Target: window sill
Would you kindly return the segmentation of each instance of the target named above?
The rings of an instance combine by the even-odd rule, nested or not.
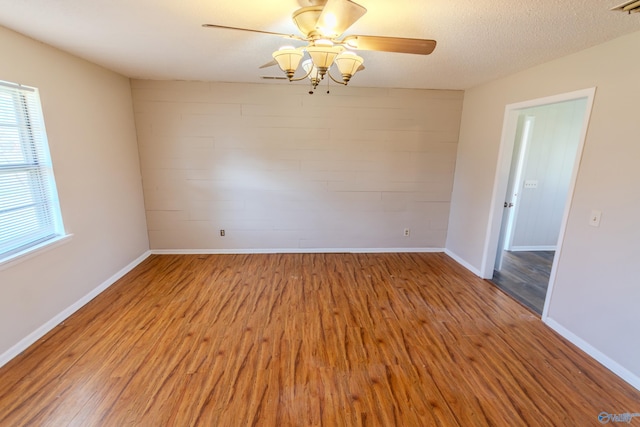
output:
[[[74,234],[66,234],[48,240],[37,245],[29,248],[21,252],[12,255],[6,258],[0,260],[0,271],[13,266],[57,247],[71,240]]]

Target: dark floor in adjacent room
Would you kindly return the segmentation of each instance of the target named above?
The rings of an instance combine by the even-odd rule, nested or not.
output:
[[[518,301],[538,314],[542,314],[555,251],[504,251],[503,265],[500,271],[494,269],[494,276],[490,281]]]

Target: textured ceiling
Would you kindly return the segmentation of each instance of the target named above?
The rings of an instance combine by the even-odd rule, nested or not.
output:
[[[233,0],[0,0],[0,25],[54,46],[133,78],[249,82],[267,82],[260,75],[280,76],[278,67],[259,70],[259,66],[271,60],[271,52],[290,42],[274,36],[226,30],[202,28],[201,24],[206,23],[245,27],[284,33],[298,33],[290,18],[291,13],[302,5],[309,5],[308,0]],[[640,13],[630,14],[608,11],[622,0],[394,0],[356,0],[369,11],[345,33],[434,39],[439,42],[433,54],[428,56],[361,51],[367,70],[355,75],[350,86],[446,89],[465,89],[583,49],[640,29]]]

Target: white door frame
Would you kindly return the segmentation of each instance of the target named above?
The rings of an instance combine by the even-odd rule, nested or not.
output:
[[[553,263],[542,316],[543,321],[547,317],[548,307],[553,291],[557,267],[564,237],[577,176],[595,95],[596,87],[581,90],[507,105],[505,110],[501,140],[490,210],[482,264],[480,272],[482,278],[489,279],[493,276],[493,270],[496,259],[504,206],[505,197],[507,189],[519,113],[523,109],[585,98],[587,99],[584,119],[570,183],[558,240],[556,252]]]

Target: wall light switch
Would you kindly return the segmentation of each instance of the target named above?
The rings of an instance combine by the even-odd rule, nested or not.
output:
[[[589,225],[593,226],[594,227],[599,227],[601,218],[601,211],[597,210],[593,210],[591,213],[589,221]]]
[[[525,180],[524,183],[524,188],[532,189],[538,187],[538,181],[536,180]]]

